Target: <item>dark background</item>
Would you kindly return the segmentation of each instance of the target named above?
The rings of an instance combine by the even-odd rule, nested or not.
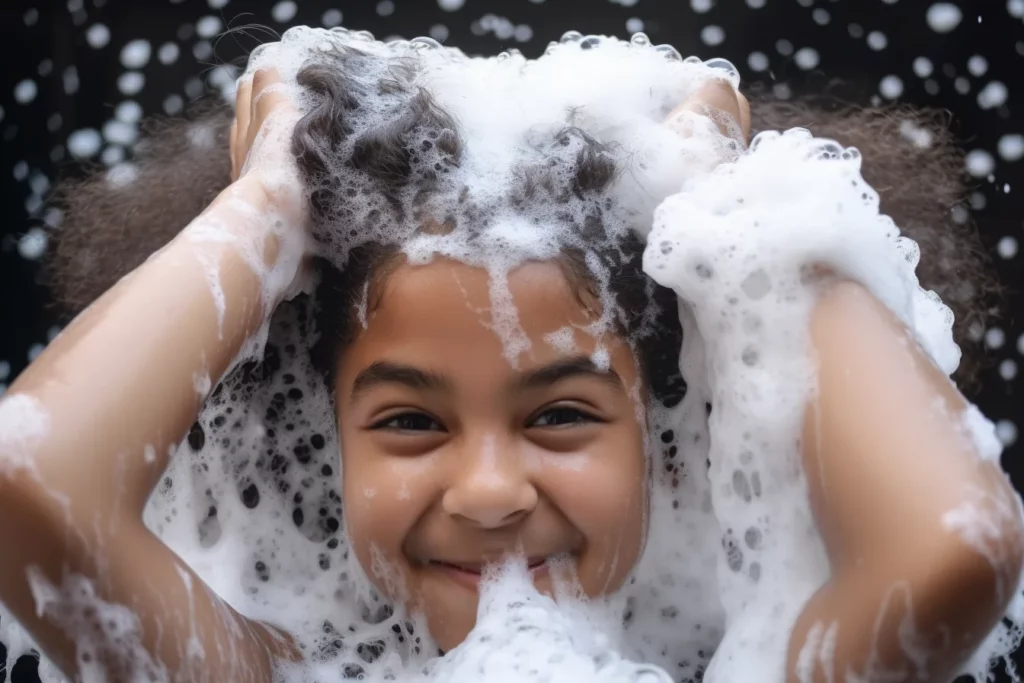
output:
[[[69,134],[86,128],[101,132],[101,145],[88,162],[108,166],[129,155],[136,125],[128,99],[138,104],[145,116],[172,114],[184,103],[231,84],[233,76],[217,66],[238,61],[258,42],[294,24],[322,25],[327,10],[340,10],[345,27],[370,30],[379,38],[430,35],[473,54],[492,54],[513,46],[534,57],[567,30],[627,37],[634,30],[645,30],[655,43],[672,43],[683,54],[726,57],[739,67],[747,88],[773,91],[777,96],[830,89],[852,102],[867,104],[896,94],[880,85],[887,76],[899,77],[903,102],[949,110],[953,128],[967,150],[981,150],[995,161],[989,176],[971,179],[976,190],[958,211],[975,222],[1008,293],[993,328],[978,331],[987,363],[979,388],[969,395],[998,426],[1007,449],[1002,457],[1019,490],[1024,484],[1024,450],[1015,437],[1021,414],[1019,364],[1024,362],[1024,333],[1022,256],[1016,253],[1024,215],[1024,163],[1007,151],[1013,135],[1024,133],[1024,94],[1017,88],[1024,65],[1024,0],[957,0],[961,22],[944,33],[928,22],[931,0],[383,0],[297,0],[293,3],[270,0],[3,0],[0,9],[0,317],[0,394],[64,322],[48,302],[39,267],[48,233],[59,228],[44,202],[56,181],[82,173],[82,162],[68,153]],[[153,47],[147,63],[135,69],[146,79],[140,91],[124,93],[122,47],[140,37]],[[0,682],[33,680],[35,662],[23,657],[10,673],[0,668]],[[251,27],[220,38],[224,28]],[[931,62],[932,74],[926,73],[921,57]]]

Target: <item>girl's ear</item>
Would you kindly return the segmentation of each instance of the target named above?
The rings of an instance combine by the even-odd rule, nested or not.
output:
[[[95,168],[82,177],[59,182],[52,203],[63,215],[59,231],[54,231],[55,244],[44,266],[44,275],[59,305],[73,316],[174,237],[230,184],[229,129],[234,116],[231,107],[219,99],[199,104],[185,118],[148,120],[143,123],[143,138],[137,145],[135,158],[130,163],[133,174],[112,174],[105,168]]]

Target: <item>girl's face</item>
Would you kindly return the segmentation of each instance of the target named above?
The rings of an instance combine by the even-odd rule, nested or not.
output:
[[[389,275],[365,326],[340,358],[335,389],[342,449],[345,524],[361,565],[379,588],[392,599],[424,614],[434,637],[445,651],[460,643],[476,623],[479,573],[485,564],[519,552],[529,560],[537,589],[550,594],[552,585],[544,559],[568,554],[584,593],[593,596],[617,590],[637,561],[645,536],[646,478],[640,380],[629,345],[609,334],[597,339],[581,329],[593,320],[554,263],[527,263],[507,277],[519,324],[530,346],[510,364],[496,329],[509,325],[491,311],[490,278],[486,270],[439,258],[423,266],[401,265]],[[548,342],[545,336],[571,327],[571,344]],[[602,367],[591,362],[595,352],[609,361]]]

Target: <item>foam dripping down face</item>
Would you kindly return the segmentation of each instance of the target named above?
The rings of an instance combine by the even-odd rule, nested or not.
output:
[[[815,294],[802,277],[806,263],[820,263],[861,282],[898,315],[944,372],[958,363],[948,309],[916,285],[916,247],[879,213],[877,196],[861,179],[858,153],[799,131],[758,136],[748,153],[704,117],[687,115],[666,125],[666,115],[712,76],[738,81],[728,63],[685,60],[638,35],[631,43],[572,34],[535,62],[514,54],[475,60],[425,39],[384,45],[367,34],[297,28],[253,54],[248,71],[274,66],[304,115],[324,107],[324,91],[342,92],[338,129],[306,140],[318,167],[282,165],[281,173],[300,173],[314,203],[314,241],[325,266],[314,295],[285,304],[209,399],[146,511],[146,523],[235,608],[293,633],[309,659],[278,671],[281,680],[336,680],[340,674],[374,680],[519,681],[594,679],[603,681],[748,680],[783,671],[789,631],[804,602],[828,578],[828,564],[809,507],[799,451],[801,418],[815,381],[806,329]],[[564,394],[511,398],[505,387],[548,361],[568,358],[590,375]],[[665,367],[644,346],[665,329],[654,283],[674,293],[682,332]],[[425,378],[393,371],[375,405],[362,375],[385,361],[400,368],[426,366]],[[678,366],[687,382],[683,402],[663,401]],[[401,153],[379,164],[389,147],[379,131],[402,129]],[[991,425],[972,413],[970,428],[982,436]],[[995,637],[976,661],[1001,653]],[[488,577],[487,565],[511,553],[513,557]],[[366,274],[352,275],[356,262],[372,263]],[[458,397],[445,399],[437,379]]]

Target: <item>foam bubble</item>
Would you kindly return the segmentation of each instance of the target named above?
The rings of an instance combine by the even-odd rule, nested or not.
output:
[[[99,132],[94,129],[81,129],[69,134],[67,141],[67,148],[73,155],[79,158],[85,158],[93,156],[98,152],[102,144],[102,137]]]
[[[120,60],[123,66],[128,69],[141,69],[148,63],[152,52],[152,47],[148,40],[142,39],[136,39],[125,44],[120,53]]]
[[[961,23],[963,16],[961,10],[956,4],[948,2],[934,2],[928,9],[926,15],[926,20],[930,28],[939,33],[947,33],[952,31]]]
[[[965,161],[966,168],[969,174],[977,178],[982,178],[987,176],[992,173],[995,167],[995,161],[992,155],[987,150],[981,149],[970,150],[966,156]]]
[[[35,81],[30,79],[24,79],[16,84],[13,94],[15,101],[21,104],[28,104],[34,100],[38,92],[38,87]]]
[[[882,95],[888,99],[897,99],[903,94],[903,84],[902,79],[895,75],[886,75],[879,84],[879,90]]]
[[[104,48],[110,42],[110,30],[105,24],[97,23],[89,27],[86,33],[86,39],[90,46],[96,49]]]
[[[984,110],[995,108],[1004,105],[1008,96],[1008,88],[1000,81],[991,81],[978,93],[977,100],[979,106]]]

